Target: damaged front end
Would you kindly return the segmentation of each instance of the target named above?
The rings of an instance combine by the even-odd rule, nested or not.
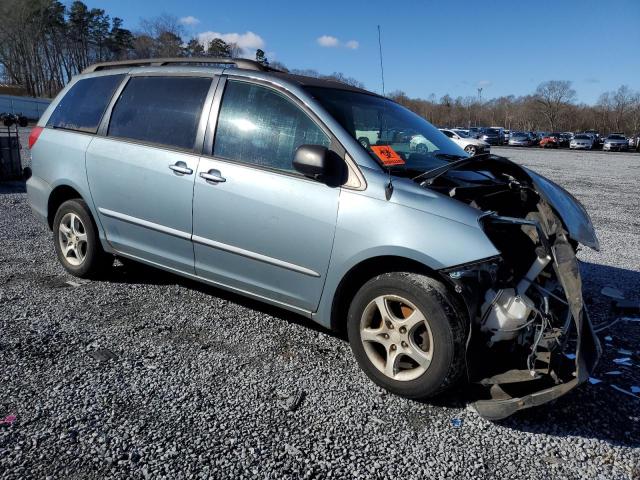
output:
[[[588,379],[600,356],[601,348],[584,306],[580,272],[576,252],[579,243],[599,248],[590,220],[580,203],[555,184],[505,159],[490,157],[467,167],[438,177],[437,182],[423,181],[424,186],[446,194],[485,212],[480,219],[484,232],[500,252],[500,256],[476,263],[443,270],[443,275],[464,298],[472,321],[467,346],[467,363],[470,382],[478,387],[480,399],[473,404],[481,416],[494,420],[505,418],[516,411],[541,404],[557,398]]]

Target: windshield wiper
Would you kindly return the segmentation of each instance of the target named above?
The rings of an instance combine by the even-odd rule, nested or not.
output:
[[[435,179],[452,169],[459,167],[477,160],[486,158],[490,153],[484,153],[482,154],[478,154],[470,157],[466,157],[448,164],[426,171],[415,177],[411,180],[417,180],[421,178],[425,178],[424,183],[431,185]],[[445,154],[437,154],[437,156],[459,158],[457,155]]]

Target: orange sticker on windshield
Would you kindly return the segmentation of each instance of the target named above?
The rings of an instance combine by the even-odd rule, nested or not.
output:
[[[378,146],[370,146],[371,149],[381,161],[384,166],[389,166],[404,165],[405,163],[403,159],[398,155],[398,153],[389,146],[386,145]]]

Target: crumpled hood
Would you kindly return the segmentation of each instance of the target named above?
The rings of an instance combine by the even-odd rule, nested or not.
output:
[[[486,182],[487,176],[480,173],[486,170],[495,173],[504,173],[530,184],[536,191],[557,213],[564,224],[571,238],[576,241],[595,250],[599,250],[599,244],[593,224],[584,206],[572,195],[563,188],[545,177],[504,157],[493,156],[483,160],[479,160],[475,163],[466,166],[464,170],[452,170],[447,173],[454,176],[460,175],[479,174],[483,176]],[[474,165],[476,168],[471,169]]]
[[[567,231],[572,239],[595,250],[599,250],[599,244],[593,224],[583,205],[572,195],[563,188],[545,177],[504,157],[493,156],[483,159],[477,159],[459,169],[452,169],[447,172],[447,177],[463,182],[479,182],[486,184],[494,182],[491,175],[507,174],[529,185],[555,210],[566,227]],[[436,192],[428,187],[420,188],[408,179],[399,179],[393,184],[397,187],[390,201],[448,218],[470,226],[478,226],[478,220],[485,212],[452,198],[445,203],[428,201],[450,197],[444,192]]]
[[[521,167],[524,172],[529,176],[538,194],[544,198],[556,211],[565,225],[571,237],[576,241],[599,252],[599,242],[594,227],[590,218],[583,205],[572,195],[567,191],[555,183],[543,176],[525,167]]]

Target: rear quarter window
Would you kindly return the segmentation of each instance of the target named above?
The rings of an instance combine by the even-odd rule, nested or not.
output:
[[[50,127],[89,133],[96,133],[102,117],[113,94],[123,79],[125,75],[107,75],[82,79],[76,82],[61,100],[55,108],[46,125]]]
[[[112,111],[108,133],[108,137],[117,137],[170,146],[182,149],[193,149],[202,110],[212,79],[205,77],[151,77],[134,77],[130,79],[116,103]]]

